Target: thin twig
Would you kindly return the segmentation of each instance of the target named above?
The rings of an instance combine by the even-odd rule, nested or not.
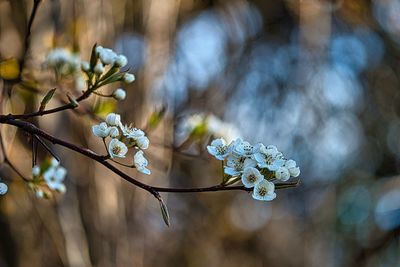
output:
[[[57,161],[60,162],[60,160],[58,156],[53,152],[47,144],[36,135],[31,135],[35,138],[33,139],[37,139],[37,140]]]
[[[17,80],[21,80],[22,73],[26,63],[27,56],[29,52],[30,47],[31,33],[32,26],[37,13],[37,11],[41,2],[41,0],[34,0],[34,1],[31,13],[29,19],[24,40],[24,49],[22,57],[20,61],[20,68],[19,79]]]

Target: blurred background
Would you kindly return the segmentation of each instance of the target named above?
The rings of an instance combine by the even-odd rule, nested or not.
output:
[[[111,111],[121,113],[123,121],[147,129],[151,148],[145,152],[150,162],[151,176],[138,175],[134,170],[128,172],[144,182],[158,186],[189,187],[213,185],[220,182],[220,164],[204,151],[212,136],[223,136],[230,140],[240,136],[253,143],[275,144],[287,157],[295,159],[301,169],[301,186],[277,192],[278,198],[271,202],[254,201],[245,191],[192,194],[162,194],[170,210],[171,227],[166,227],[162,221],[157,201],[145,191],[136,188],[100,166],[79,155],[58,147],[53,147],[68,170],[67,193],[50,200],[37,199],[22,180],[6,165],[1,165],[1,178],[9,185],[9,192],[0,198],[0,266],[189,266],[194,267],[283,266],[400,266],[400,80],[400,0],[278,0],[274,1],[141,0],[100,1],[84,0],[43,0],[32,28],[31,46],[22,78],[43,92],[57,86],[60,99],[65,99],[65,93],[79,94],[79,78],[58,80],[43,65],[47,52],[57,47],[66,48],[88,61],[94,42],[128,56],[130,72],[136,74],[136,81],[127,87],[127,100],[120,102],[95,97],[86,102],[86,107],[100,117]],[[18,67],[9,67],[23,56],[26,25],[34,1],[0,0],[0,60],[2,65],[0,87],[12,96],[5,94],[2,114],[35,111],[42,96],[33,94],[26,85],[10,83],[18,74]],[[92,117],[68,111],[34,120],[40,127],[59,137],[103,153],[102,143],[91,134]],[[30,176],[30,145],[26,135],[3,125],[2,130],[10,160],[26,175]],[[163,108],[167,109],[160,121],[155,120]],[[40,158],[46,158],[46,151],[40,151]],[[50,106],[61,105],[55,99]],[[116,86],[104,89],[112,91]]]

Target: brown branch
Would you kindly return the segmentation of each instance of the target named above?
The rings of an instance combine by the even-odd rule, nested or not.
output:
[[[27,119],[38,116],[41,116],[58,112],[69,109],[74,109],[78,106],[72,103],[68,103],[59,107],[47,110],[39,111],[30,113],[13,115],[11,114],[5,115],[12,119]],[[87,89],[82,95],[75,100],[78,103],[88,98],[91,94],[94,89],[92,88]]]
[[[251,188],[246,188],[243,186],[229,186],[217,185],[208,187],[190,188],[173,188],[152,186],[139,181],[120,170],[107,161],[108,156],[100,155],[88,149],[80,147],[66,141],[57,138],[45,132],[29,122],[17,120],[11,115],[0,115],[0,123],[7,124],[15,126],[28,133],[39,136],[54,144],[60,145],[92,159],[101,164],[125,180],[134,185],[147,191],[153,195],[158,199],[160,198],[159,194],[160,192],[181,193],[206,192],[227,191],[238,190],[247,191],[251,191]],[[293,183],[281,183],[275,185],[276,189],[280,189],[294,187],[298,185],[298,181]]]

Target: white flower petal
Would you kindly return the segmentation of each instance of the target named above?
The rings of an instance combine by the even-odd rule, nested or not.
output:
[[[266,201],[270,201],[276,198],[276,193],[274,192],[275,188],[275,186],[273,183],[263,179],[263,180],[256,184],[253,190],[253,192],[252,197],[257,200]]]
[[[260,173],[258,169],[252,167],[249,167],[245,168],[241,177],[241,180],[243,184],[246,188],[251,188],[264,179],[264,176]]]

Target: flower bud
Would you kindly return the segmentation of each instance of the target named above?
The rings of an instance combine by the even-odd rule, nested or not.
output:
[[[106,120],[107,124],[113,126],[119,126],[121,123],[121,118],[119,114],[111,113],[107,115]]]
[[[147,149],[149,146],[149,139],[147,137],[143,136],[141,137],[139,137],[136,141],[137,146],[141,149]]]
[[[134,75],[129,73],[125,73],[123,76],[123,78],[122,78],[125,83],[131,83],[135,80],[135,76]]]
[[[103,51],[103,47],[101,46],[96,46],[95,50],[98,55]]]
[[[119,67],[123,67],[127,65],[128,60],[127,60],[126,56],[122,55],[120,55],[116,57],[115,61],[115,65]]]
[[[94,71],[95,73],[100,75],[101,74],[105,71],[105,69],[102,63],[99,62],[99,64],[98,62],[94,68]]]
[[[0,183],[0,195],[2,195],[6,194],[8,190],[8,186],[4,183]]]
[[[116,53],[112,50],[108,48],[104,48],[100,51],[99,56],[99,57],[102,63],[105,65],[112,64],[110,65],[114,64],[115,61],[117,57]]]
[[[117,127],[113,126],[114,127],[110,127],[109,130],[109,136],[113,138],[115,138],[119,136],[119,131]]]
[[[35,165],[32,169],[32,173],[34,177],[36,177],[40,175],[40,171],[41,171],[39,166],[37,165]]]
[[[91,71],[90,70],[90,64],[86,61],[82,61],[81,64],[81,69],[85,72]]]
[[[53,167],[55,167],[59,166],[60,163],[56,158],[52,157],[50,161],[50,165]]]
[[[126,93],[124,89],[120,88],[119,88],[115,90],[112,95],[114,99],[119,100],[124,100],[126,97]]]

